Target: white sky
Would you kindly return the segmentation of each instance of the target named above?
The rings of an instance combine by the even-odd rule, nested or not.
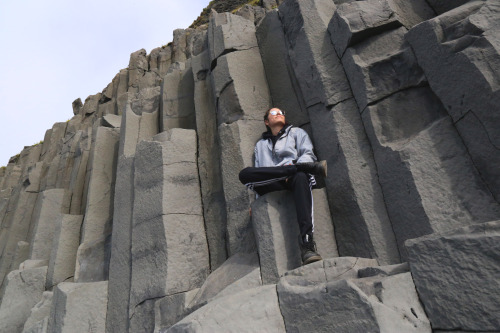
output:
[[[0,166],[7,165],[9,158],[21,152],[24,146],[29,146],[43,140],[46,130],[51,128],[55,122],[64,122],[72,117],[72,102],[79,97],[84,102],[86,97],[102,91],[120,69],[128,67],[130,53],[143,48],[148,52],[171,41],[174,29],[188,27],[208,4],[210,0],[119,0],[0,0]]]

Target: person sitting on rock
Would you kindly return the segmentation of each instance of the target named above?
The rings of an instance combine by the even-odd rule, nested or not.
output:
[[[293,193],[300,232],[299,243],[303,265],[322,260],[321,256],[317,252],[315,243],[313,239],[314,225],[312,188],[316,183],[314,175],[320,175],[326,178],[327,170],[326,161],[317,162],[317,159],[313,152],[313,145],[308,135],[305,131],[286,122],[284,112],[277,108],[271,108],[265,113],[264,120],[267,130],[256,144],[255,149],[255,167],[248,167],[240,171],[239,176],[240,181],[248,188],[261,195],[274,191],[289,190]]]

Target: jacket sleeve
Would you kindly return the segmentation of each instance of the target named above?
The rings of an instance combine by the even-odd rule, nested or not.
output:
[[[258,150],[258,144],[256,144],[254,150],[254,167],[259,167],[259,162],[258,155],[259,157]]]
[[[296,132],[296,138],[295,136],[296,143],[296,147],[298,156],[297,163],[303,163],[314,162],[318,160],[313,152],[313,145],[307,133],[303,129],[298,128]]]

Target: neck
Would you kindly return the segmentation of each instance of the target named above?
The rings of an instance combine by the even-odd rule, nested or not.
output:
[[[285,126],[283,125],[276,125],[278,126],[271,127],[271,131],[274,136],[276,136],[280,130]]]

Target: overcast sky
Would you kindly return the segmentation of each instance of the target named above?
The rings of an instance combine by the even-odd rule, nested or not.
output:
[[[43,140],[46,130],[51,128],[55,122],[64,122],[72,117],[72,102],[79,97],[84,102],[87,96],[101,92],[120,70],[127,67],[131,53],[142,48],[148,52],[171,41],[174,29],[188,27],[208,4],[210,0],[144,0],[140,1],[124,0],[0,0],[0,166],[7,165],[9,158],[21,152],[24,146],[29,146]]]

